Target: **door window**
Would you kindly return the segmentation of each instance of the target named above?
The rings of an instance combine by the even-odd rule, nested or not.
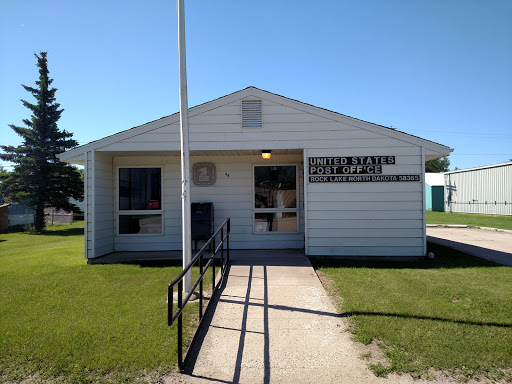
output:
[[[297,196],[297,167],[294,165],[273,165],[269,166],[254,166],[254,233],[271,232],[297,232],[298,201]]]

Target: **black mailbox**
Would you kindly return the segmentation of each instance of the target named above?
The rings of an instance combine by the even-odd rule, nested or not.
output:
[[[214,227],[214,214],[213,203],[209,202],[210,203],[191,203],[191,236],[193,241],[202,240],[207,240],[213,235]]]

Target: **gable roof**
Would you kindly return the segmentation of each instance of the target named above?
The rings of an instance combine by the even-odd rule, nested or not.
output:
[[[244,89],[195,106],[189,109],[189,118],[244,98],[255,97],[263,99],[287,106],[298,110],[352,126],[358,128],[367,130],[429,149],[440,156],[435,157],[445,156],[454,150],[451,148],[398,130],[355,118],[332,111],[273,93],[251,86]],[[139,126],[134,127],[75,148],[58,155],[62,161],[68,161],[72,162],[82,156],[86,152],[96,150],[116,142],[121,141],[180,121],[180,112],[172,114]]]

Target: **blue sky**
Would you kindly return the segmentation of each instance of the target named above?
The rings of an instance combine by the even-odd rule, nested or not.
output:
[[[455,148],[451,158],[451,167],[465,168],[508,161],[512,156],[512,0],[448,0],[270,1],[185,0],[189,107],[193,106],[250,86],[262,89],[374,123],[392,127]],[[176,2],[156,0],[141,1],[3,0],[0,4],[0,144],[18,145],[22,142],[7,124],[22,125],[22,119],[31,116],[18,100],[31,98],[20,84],[33,85],[38,76],[33,53],[48,50],[50,74],[58,91],[57,100],[65,110],[58,126],[71,132],[81,144],[175,113],[179,108]]]

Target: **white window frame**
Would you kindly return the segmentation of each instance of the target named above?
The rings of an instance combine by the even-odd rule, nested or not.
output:
[[[272,236],[283,234],[294,234],[299,233],[300,223],[300,204],[299,197],[300,199],[299,186],[299,163],[285,163],[271,164],[259,163],[252,165],[252,188],[251,186],[252,194],[252,228],[253,234],[262,235],[274,235]],[[296,208],[255,208],[255,168],[263,166],[295,166],[296,170]],[[255,230],[255,217],[256,213],[278,213],[281,212],[292,212],[296,213],[297,221],[297,226],[296,231],[290,232],[281,232],[277,231],[273,232],[260,232]]]
[[[120,165],[116,167],[116,183],[115,210],[116,236],[121,237],[134,237],[163,236],[165,233],[164,201],[164,167],[161,165]],[[120,199],[119,170],[122,168],[159,168],[161,172],[161,196],[160,209],[156,210],[119,210]],[[120,215],[157,215],[161,215],[162,224],[160,233],[119,234],[120,227],[119,220]]]

